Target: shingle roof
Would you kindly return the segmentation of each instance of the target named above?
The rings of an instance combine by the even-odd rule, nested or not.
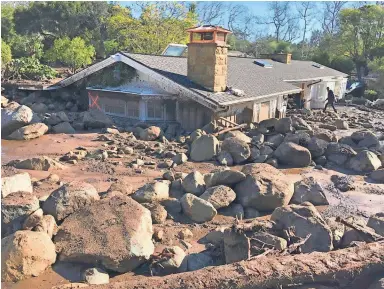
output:
[[[283,80],[296,80],[329,77],[344,77],[348,75],[327,67],[320,69],[313,66],[314,62],[308,61],[297,61],[293,60],[290,64],[285,64],[268,59],[267,61],[273,64],[273,68],[264,68],[254,63],[256,59],[250,58],[228,57],[228,86],[245,91],[245,96],[240,97],[227,93],[214,93],[195,83],[189,80],[187,76],[187,58],[183,57],[175,57],[152,55],[125,53],[121,53],[146,66],[179,84],[184,86],[218,103],[223,105],[230,102],[242,102],[249,98],[260,97],[285,93],[295,93],[301,89]]]

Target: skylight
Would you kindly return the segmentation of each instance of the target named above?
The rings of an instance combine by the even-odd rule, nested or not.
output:
[[[324,69],[324,66],[320,64],[316,63],[312,64],[312,66],[313,66],[320,69]]]
[[[182,44],[169,44],[163,52],[162,55],[171,56],[183,56],[187,48],[187,46]]]
[[[267,68],[272,68],[273,66],[272,64],[264,60],[255,60],[254,63],[262,67]]]

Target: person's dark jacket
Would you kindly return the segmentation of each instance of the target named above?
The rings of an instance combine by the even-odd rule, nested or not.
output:
[[[334,94],[332,90],[330,90],[329,89],[328,94],[327,102],[331,103],[335,102],[335,98]]]

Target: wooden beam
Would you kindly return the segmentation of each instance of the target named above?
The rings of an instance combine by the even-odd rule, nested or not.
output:
[[[248,125],[246,124],[240,124],[240,125],[233,127],[224,129],[212,135],[217,136],[223,134],[227,132],[235,130],[239,130],[246,127]]]

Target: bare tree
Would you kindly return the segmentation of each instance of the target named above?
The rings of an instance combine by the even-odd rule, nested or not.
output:
[[[306,44],[307,31],[309,30],[313,21],[315,15],[316,3],[307,1],[305,2],[298,2],[297,6],[297,10],[299,17],[302,21],[303,22],[303,26],[302,31],[303,31],[301,45],[302,46],[301,53],[302,58],[304,58],[304,51]]]
[[[338,21],[340,12],[343,7],[347,2],[337,1],[332,1],[328,2],[323,2],[324,11],[323,12],[322,29],[323,29],[325,33],[332,34],[336,33],[338,30],[339,25]]]
[[[227,5],[223,2],[215,2],[211,1],[213,2],[198,2],[197,13],[198,11],[199,19],[199,23],[200,25],[207,24],[217,25],[222,24],[224,16],[226,12]]]
[[[246,16],[247,12],[247,8],[243,5],[239,4],[230,4],[227,8],[228,13],[227,22],[227,28],[230,30],[235,31],[238,27],[238,26]]]

